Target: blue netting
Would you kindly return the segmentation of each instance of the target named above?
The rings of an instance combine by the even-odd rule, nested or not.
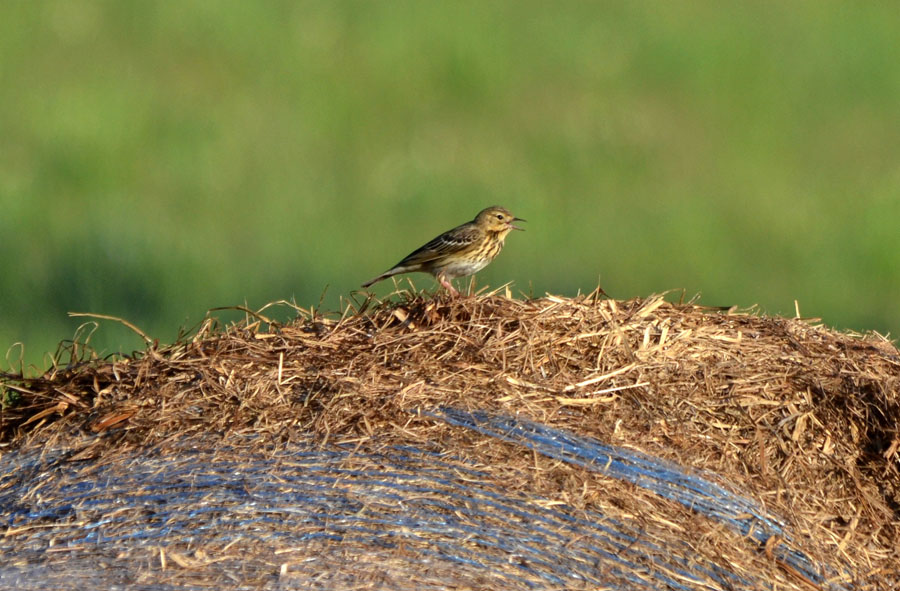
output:
[[[758,504],[676,464],[632,450],[613,446],[530,421],[503,416],[492,416],[482,412],[472,412],[451,408],[443,408],[425,415],[442,418],[452,424],[463,426],[502,440],[523,445],[546,456],[559,459],[609,476],[627,481],[686,506],[701,514],[728,525],[743,535],[751,537],[763,545],[771,536],[778,536],[790,544],[791,538],[781,521],[767,514]],[[823,584],[826,577],[803,553],[780,546],[776,549],[778,557],[815,583]]]
[[[165,547],[300,548],[326,568],[332,558],[353,548],[364,566],[374,553],[388,552],[395,572],[424,577],[418,588],[440,588],[479,580],[483,588],[533,589],[595,587],[614,589],[759,589],[766,581],[735,572],[672,535],[663,540],[641,524],[593,511],[573,512],[555,508],[554,500],[509,491],[491,471],[448,456],[408,446],[377,452],[347,449],[318,450],[311,440],[275,450],[198,445],[195,440],[174,450],[133,452],[110,463],[67,462],[65,456],[4,454],[0,460],[0,501],[3,523],[18,534],[0,538],[0,554],[18,558],[0,565],[0,584],[21,588],[76,587],[98,580],[101,586],[137,588],[142,579],[134,555],[146,557]],[[431,416],[639,486],[680,503],[761,543],[775,533],[790,541],[786,526],[751,501],[671,463],[527,421],[447,408],[434,411]],[[319,579],[303,570],[286,584],[269,562],[251,557],[213,562],[203,568],[232,582],[230,588],[286,587],[317,588]],[[824,585],[823,574],[800,550],[782,551],[780,558],[812,580]],[[153,589],[195,588],[188,583],[160,580],[142,588]],[[235,573],[254,573],[254,583],[245,585]],[[452,565],[453,581],[438,566]]]

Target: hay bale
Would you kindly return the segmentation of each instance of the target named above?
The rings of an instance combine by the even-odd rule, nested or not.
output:
[[[5,374],[2,386],[21,400],[0,415],[0,498],[6,530],[0,552],[13,559],[0,567],[0,584],[22,588],[139,586],[143,588],[501,589],[892,589],[900,587],[900,481],[899,477],[900,353],[882,336],[839,333],[815,322],[669,303],[659,296],[622,302],[591,296],[518,300],[497,293],[459,300],[402,292],[398,301],[347,309],[338,318],[305,311],[291,324],[279,325],[258,314],[223,330],[210,319],[192,337],[122,360],[83,359],[37,378]]]

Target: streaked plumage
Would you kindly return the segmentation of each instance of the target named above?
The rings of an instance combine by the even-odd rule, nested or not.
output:
[[[526,220],[514,217],[508,210],[498,206],[483,209],[472,221],[445,232],[411,253],[389,270],[362,285],[365,288],[379,281],[398,274],[418,271],[432,274],[449,291],[454,295],[459,295],[450,283],[452,279],[473,274],[487,266],[499,253],[503,246],[506,235],[513,229],[520,230],[513,222]]]

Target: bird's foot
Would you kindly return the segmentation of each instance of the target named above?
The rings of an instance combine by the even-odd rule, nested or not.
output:
[[[448,279],[444,275],[438,276],[438,280],[443,287],[448,290],[448,291],[452,296],[457,297],[461,294],[454,288]]]

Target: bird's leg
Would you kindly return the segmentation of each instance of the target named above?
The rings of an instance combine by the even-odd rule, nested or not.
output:
[[[442,272],[437,275],[438,282],[451,293],[451,295],[458,297],[460,293],[454,288],[450,282]]]

